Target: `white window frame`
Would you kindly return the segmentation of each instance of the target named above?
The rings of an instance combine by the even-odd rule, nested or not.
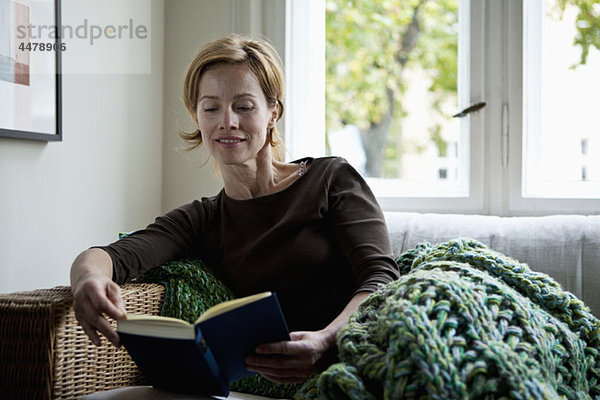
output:
[[[288,160],[293,160],[308,156],[319,157],[326,155],[325,133],[325,0],[307,0],[299,1],[285,0],[286,8],[286,25],[285,34],[286,42],[285,55],[286,77],[286,102],[287,106],[284,128]]]
[[[529,120],[524,112],[524,84],[532,84],[523,80],[524,68],[533,67],[524,57],[523,46],[524,24],[524,13],[528,5],[523,2],[516,2],[508,1],[505,20],[507,36],[507,52],[510,56],[507,61],[506,68],[508,72],[507,86],[507,100],[511,107],[511,111],[508,118],[510,130],[509,158],[513,164],[508,170],[509,194],[505,212],[511,215],[577,214],[600,214],[600,199],[531,197],[523,196],[524,189],[525,147],[525,133],[527,128],[536,129],[536,124]],[[529,37],[524,40],[541,40],[534,37]],[[531,24],[535,23],[531,16],[527,16]]]
[[[464,143],[462,151],[466,152],[465,157],[461,157],[462,162],[466,164],[462,170],[468,172],[468,185],[464,195],[439,197],[434,195],[425,197],[395,196],[378,196],[378,201],[384,210],[397,211],[476,213],[484,213],[483,180],[483,169],[475,166],[482,165],[484,158],[484,140],[483,140],[485,108],[478,112],[473,113],[462,119],[460,124],[461,136],[468,136],[468,141]],[[460,93],[458,99],[459,109],[463,109],[471,105],[484,101],[483,48],[484,11],[483,3],[476,0],[460,0],[459,14],[460,30],[459,35],[464,42],[459,48],[459,58],[465,67],[459,70],[459,87],[467,89]]]
[[[325,155],[325,101],[324,97],[325,79],[325,35],[324,0],[291,1],[286,0],[286,51],[285,62],[286,66],[287,106],[285,123],[286,143],[290,155],[289,159],[299,158],[307,155],[320,156]],[[469,182],[470,190],[468,196],[440,197],[418,197],[404,196],[400,197],[378,196],[378,201],[385,210],[400,210],[442,212],[451,210],[455,212],[471,213],[483,211],[483,170],[473,167],[483,161],[483,112],[469,114],[468,120],[461,124],[461,129],[468,129],[470,123],[472,133],[466,145],[468,157],[463,158],[469,165]],[[460,107],[464,108],[483,99],[483,77],[482,73],[483,59],[483,37],[479,34],[470,35],[466,32],[465,37],[472,37],[463,52],[461,56],[466,58],[470,53],[478,56],[471,56],[467,68],[462,71],[460,79],[468,82],[471,75],[469,90],[459,101]],[[483,9],[480,2],[475,1],[471,7],[469,0],[461,0],[461,18],[473,21],[476,30],[483,30]]]
[[[527,198],[522,195],[523,177],[523,2],[510,0],[461,0],[461,18],[470,17],[468,47],[470,54],[468,77],[470,76],[469,99],[458,99],[461,108],[484,100],[488,105],[479,112],[470,114],[469,165],[469,195],[465,197],[377,197],[384,210],[468,213],[506,216],[562,214],[600,214],[600,199],[569,199]],[[285,130],[287,148],[292,159],[309,155],[320,156],[325,154],[324,89],[325,41],[324,0],[309,0],[303,1],[281,0],[285,2],[285,54],[287,94]]]

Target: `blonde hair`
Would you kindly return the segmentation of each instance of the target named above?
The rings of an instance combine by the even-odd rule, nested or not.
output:
[[[204,45],[199,51],[190,64],[185,75],[183,91],[183,100],[193,120],[197,123],[197,111],[200,83],[203,74],[208,68],[217,64],[237,64],[246,65],[256,77],[270,107],[278,106],[277,121],[282,117],[284,110],[283,100],[284,90],[284,78],[281,66],[281,60],[274,48],[268,42],[254,39],[235,34],[231,34],[223,38],[212,41]],[[283,142],[275,124],[267,131],[269,143],[272,147],[273,156],[279,161],[283,161]],[[202,144],[202,135],[198,128],[196,131],[190,133],[180,132],[180,136],[191,145],[187,150],[192,150]]]

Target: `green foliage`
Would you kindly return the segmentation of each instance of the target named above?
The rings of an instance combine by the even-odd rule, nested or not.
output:
[[[600,0],[556,0],[557,7],[563,12],[569,6],[575,6],[578,10],[578,14],[576,20],[576,25],[577,33],[573,41],[573,45],[581,47],[581,56],[579,62],[581,65],[586,64],[587,58],[589,54],[590,47],[594,47],[600,51]]]
[[[326,52],[327,56],[326,71],[326,84],[327,130],[339,128],[342,121],[355,124],[362,130],[368,129],[371,124],[378,123],[389,107],[385,89],[393,90],[395,100],[401,108],[401,95],[406,86],[403,81],[402,69],[415,63],[427,72],[432,81],[430,91],[438,95],[437,105],[444,98],[457,92],[458,0],[440,0],[436,1],[418,0],[328,0],[326,4]],[[591,46],[600,50],[600,0],[556,0],[556,7],[562,12],[569,6],[578,7],[577,34],[572,43],[582,48],[580,64],[585,64]],[[401,54],[402,44],[418,8],[419,30],[417,34],[417,43],[408,54]],[[406,65],[400,65],[399,56],[407,57]]]
[[[344,124],[355,124],[363,135],[363,143],[367,157],[367,176],[396,177],[399,172],[397,160],[408,150],[422,151],[423,143],[403,143],[401,121],[405,115],[403,101],[411,101],[402,95],[408,86],[403,73],[404,69],[413,68],[422,71],[431,83],[429,89],[432,98],[431,117],[448,114],[442,111],[442,104],[448,106],[448,99],[456,99],[458,68],[458,0],[326,0],[326,131],[338,130]],[[582,49],[579,64],[585,64],[591,47],[600,48],[600,0],[555,0],[555,9],[561,17],[567,7],[575,6],[578,10],[576,25],[577,33],[573,43]],[[446,145],[441,135],[439,125],[434,125],[430,131],[430,139],[443,155]]]
[[[387,90],[392,92],[397,107],[401,108],[402,94],[405,89],[402,72],[405,67],[416,64],[426,71],[432,82],[430,90],[442,97],[456,93],[458,33],[457,0],[442,0],[438,1],[416,0],[399,1],[385,0],[329,0],[327,4],[326,22],[327,30],[326,98],[328,130],[339,128],[343,121],[357,125],[361,130],[366,130],[373,124],[377,124],[390,107]],[[409,30],[410,25],[417,23],[418,30]],[[410,47],[411,40],[417,42]]]

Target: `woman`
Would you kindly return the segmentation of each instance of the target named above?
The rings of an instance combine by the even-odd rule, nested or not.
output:
[[[118,346],[118,337],[102,314],[115,319],[124,318],[125,314],[118,285],[177,256],[194,256],[203,259],[238,297],[268,290],[276,292],[291,331],[291,341],[260,345],[256,350],[262,357],[247,357],[247,367],[278,383],[301,382],[312,373],[316,364],[330,350],[335,348],[335,335],[361,301],[379,286],[397,278],[397,273],[382,212],[364,180],[345,160],[336,157],[306,158],[289,163],[281,161],[281,141],[276,125],[283,113],[283,76],[276,53],[267,43],[236,36],[231,36],[208,43],[200,50],[188,69],[184,83],[184,101],[199,130],[182,136],[195,146],[204,145],[218,165],[225,187],[215,196],[190,203],[161,216],[148,227],[110,245],[86,250],[75,259],[70,273],[76,315],[84,330],[94,343],[99,344],[99,332]]]

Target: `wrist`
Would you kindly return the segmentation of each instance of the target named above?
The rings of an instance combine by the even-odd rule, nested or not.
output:
[[[93,281],[99,278],[105,277],[105,275],[99,273],[93,270],[82,267],[78,269],[75,273],[72,274],[71,279],[71,284],[72,288],[76,288],[88,281]]]
[[[323,341],[328,349],[336,346],[336,340],[337,332],[340,330],[330,326],[326,328],[319,331],[323,339]]]
[[[100,277],[107,278],[112,281],[112,260],[108,254],[104,250],[92,248],[94,249],[88,249],[77,256],[72,265],[70,275],[71,286],[75,287],[91,278],[96,279]]]
[[[323,371],[333,364],[339,361],[338,356],[338,352],[336,340],[338,330],[330,329],[326,328],[319,332],[322,334],[325,347],[322,350],[320,354],[319,360],[316,362],[315,367],[317,371]]]

